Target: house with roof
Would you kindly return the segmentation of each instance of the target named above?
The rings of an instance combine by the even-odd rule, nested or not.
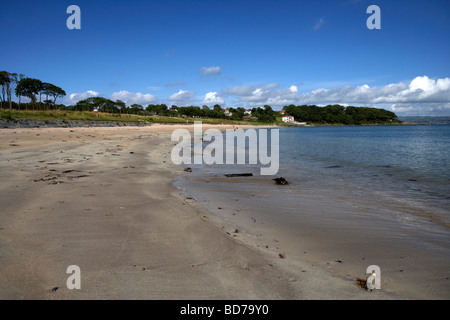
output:
[[[294,117],[289,115],[286,115],[282,117],[282,121],[288,123],[293,123],[294,121]]]

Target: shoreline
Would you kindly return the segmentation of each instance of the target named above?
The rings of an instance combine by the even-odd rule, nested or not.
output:
[[[336,195],[330,190],[320,190],[306,185],[295,188],[291,191],[289,186],[277,186],[267,177],[257,177],[225,179],[219,174],[206,173],[191,177],[181,185],[186,187],[185,194],[196,200],[209,210],[226,221],[228,234],[277,259],[280,254],[300,271],[307,266],[313,266],[329,273],[321,276],[322,280],[336,277],[353,283],[358,278],[364,278],[364,272],[369,265],[379,265],[382,272],[382,291],[391,295],[387,299],[447,299],[449,285],[446,279],[448,272],[445,264],[448,252],[442,249],[436,251],[436,246],[409,230],[396,228],[395,219],[423,220],[425,226],[430,227],[427,219],[414,215],[421,212],[405,213],[392,206],[367,207],[365,202],[358,202],[351,198],[342,198]],[[443,231],[446,227],[439,225],[434,229]],[[209,191],[200,185],[207,183]],[[393,219],[393,226],[389,225],[389,219]],[[377,219],[379,212],[383,218]]]
[[[354,276],[344,277],[335,274],[329,268],[286,256],[281,257],[280,252],[259,246],[253,235],[235,231],[231,225],[173,186],[173,180],[184,174],[183,167],[170,164],[170,133],[177,125],[153,125],[148,127],[92,128],[64,128],[0,130],[1,167],[6,176],[1,181],[3,212],[0,222],[1,256],[0,298],[6,299],[409,299],[403,295],[385,290],[367,291],[356,286]],[[82,290],[68,290],[65,285],[67,265],[80,265],[82,277]],[[202,124],[205,128],[210,127],[225,129],[234,127]],[[238,126],[258,128],[262,126]]]
[[[239,167],[220,165],[192,167],[192,172],[183,176],[178,185],[185,188],[187,194],[232,225],[229,232],[238,238],[248,234],[245,240],[253,243],[257,248],[266,249],[275,256],[279,253],[290,259],[298,260],[323,267],[340,276],[349,279],[364,276],[364,272],[369,265],[379,265],[382,271],[383,288],[411,299],[446,299],[450,288],[448,268],[449,254],[448,224],[445,219],[448,215],[444,202],[421,202],[420,192],[415,202],[409,185],[402,188],[396,182],[420,177],[403,176],[395,169],[377,168],[377,160],[368,162],[377,170],[365,171],[350,163],[343,162],[340,153],[329,153],[331,162],[317,162],[307,161],[295,152],[288,152],[289,145],[298,146],[287,133],[282,153],[285,160],[277,176],[287,178],[291,185],[277,186],[270,177],[258,176],[258,166]],[[253,177],[224,178],[224,174],[235,172],[253,172]],[[416,184],[415,189],[433,191],[438,189]],[[395,173],[401,177],[394,180],[383,173]],[[308,155],[316,155],[313,147]],[[346,170],[347,165],[356,170]],[[338,164],[340,169],[334,168],[333,164]],[[305,136],[306,141],[315,141]],[[311,142],[303,147],[312,147]],[[297,167],[295,161],[303,165]],[[385,131],[374,128],[376,132]]]
[[[165,123],[137,121],[127,121],[119,120],[115,121],[93,120],[71,120],[49,119],[30,119],[26,118],[10,119],[0,119],[0,129],[15,129],[24,128],[28,129],[35,128],[71,128],[90,127],[94,128],[99,127],[146,127],[156,125],[179,126],[189,126],[193,125],[193,121],[187,124],[175,123]],[[261,127],[259,128],[268,127],[288,128],[295,127],[350,127],[373,126],[392,126],[415,125],[431,125],[426,123],[407,122],[403,121],[400,123],[383,123],[363,124],[357,125],[353,124],[349,125],[343,124],[328,124],[324,123],[318,124],[296,125],[287,123],[279,124],[247,124],[243,123],[233,124],[212,124],[204,123],[204,125],[221,126],[240,126]]]

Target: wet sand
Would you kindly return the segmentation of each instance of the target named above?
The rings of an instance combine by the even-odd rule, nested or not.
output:
[[[420,210],[411,213],[402,206],[394,207],[384,202],[378,202],[369,207],[367,199],[341,198],[331,189],[313,186],[301,181],[289,179],[291,185],[277,185],[272,181],[272,177],[262,176],[225,178],[220,168],[215,168],[204,171],[194,168],[192,173],[178,178],[175,184],[183,190],[185,194],[194,198],[205,208],[226,222],[233,237],[274,257],[281,255],[291,263],[296,263],[299,269],[309,266],[327,271],[334,277],[350,281],[364,277],[367,268],[372,265],[380,266],[381,273],[381,290],[400,299],[448,299],[450,293],[448,227],[420,215]]]
[[[0,184],[0,299],[403,299],[409,297],[385,290],[367,291],[355,286],[356,275],[342,277],[322,264],[312,264],[308,261],[281,255],[277,250],[261,247],[250,241],[243,241],[243,237],[252,238],[233,229],[233,225],[213,214],[171,184],[176,177],[185,173],[182,167],[171,164],[170,153],[174,142],[170,142],[170,134],[176,128],[185,126],[154,125],[149,127],[92,128],[5,129],[0,131],[0,162],[2,177]],[[66,287],[67,271],[69,265],[78,265],[81,271],[81,289],[70,290]]]

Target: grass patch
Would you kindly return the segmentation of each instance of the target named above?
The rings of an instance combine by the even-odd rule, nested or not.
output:
[[[14,110],[8,111],[0,109],[0,119],[5,119],[9,121],[16,119],[49,120],[93,121],[106,121],[121,122],[144,123],[185,124],[186,120],[192,125],[196,120],[206,124],[218,124],[241,125],[249,124],[254,125],[267,125],[267,123],[236,120],[225,119],[203,118],[181,117],[155,116],[149,116],[130,114],[115,114],[98,112],[80,111],[48,110]]]

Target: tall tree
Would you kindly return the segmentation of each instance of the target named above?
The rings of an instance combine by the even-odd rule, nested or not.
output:
[[[46,100],[44,102],[47,107],[49,104],[50,100],[48,99],[51,91],[51,87],[50,89],[51,84],[49,83],[44,83],[46,82],[42,83],[42,93],[46,95]]]
[[[18,74],[16,73],[10,73],[9,77],[10,79],[10,83],[7,91],[7,95],[9,103],[9,108],[11,111],[12,107],[12,91],[14,90],[18,83]]]
[[[40,80],[31,78],[22,78],[18,83],[15,90],[17,96],[23,96],[27,97],[31,99],[33,104],[33,108],[35,108],[36,104],[36,95],[40,93],[42,89],[42,83]]]
[[[18,75],[15,73],[10,73],[6,71],[1,71],[0,74],[0,84],[2,88],[1,97],[1,104],[2,108],[5,101],[9,102],[9,108],[12,109],[12,92],[16,86],[17,84],[17,79]]]
[[[20,81],[25,78],[25,75],[23,74],[18,74],[17,78],[15,79],[16,81],[16,85],[15,94],[17,97],[17,87]],[[19,108],[20,110],[21,100],[21,95],[18,96],[19,100]]]
[[[0,95],[1,101],[1,106],[3,109],[3,104],[6,100],[6,97],[7,87],[9,84],[10,79],[9,77],[9,73],[6,71],[1,71],[0,74],[0,85],[2,89],[1,90],[1,97]]]
[[[55,85],[51,84],[47,84],[47,90],[49,95],[53,97],[54,100],[53,103],[55,106],[57,98],[66,96],[66,92],[61,88]]]

